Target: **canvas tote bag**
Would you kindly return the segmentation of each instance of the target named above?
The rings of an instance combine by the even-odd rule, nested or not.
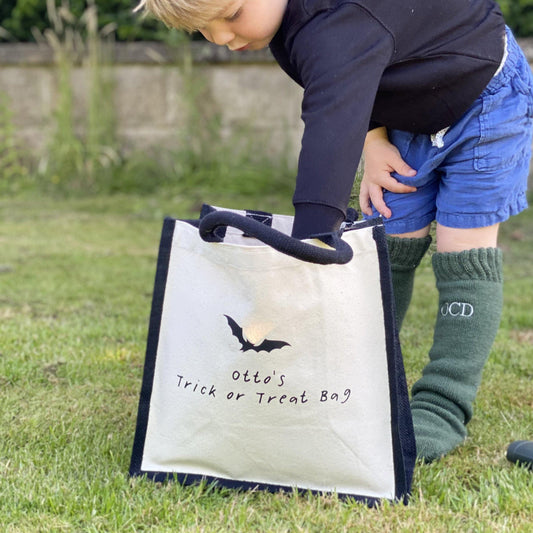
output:
[[[346,223],[341,231],[304,242],[291,238],[292,217],[256,212],[237,212],[205,206],[198,221],[165,220],[162,231],[130,474],[160,480],[174,477],[181,482],[214,481],[223,486],[272,490],[299,489],[348,495],[371,504],[383,499],[407,501],[415,458],[415,447],[405,377],[395,322],[390,275],[384,230],[380,220]]]

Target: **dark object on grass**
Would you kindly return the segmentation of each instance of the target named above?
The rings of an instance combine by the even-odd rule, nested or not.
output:
[[[510,461],[526,467],[533,470],[533,441],[520,440],[522,441],[515,441],[510,444],[507,451],[507,459]]]

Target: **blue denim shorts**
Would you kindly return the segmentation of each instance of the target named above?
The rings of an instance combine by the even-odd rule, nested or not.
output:
[[[529,64],[510,31],[507,30],[507,58],[499,73],[495,75],[467,112],[438,139],[434,136],[389,130],[389,139],[399,150],[404,160],[418,172],[414,179],[392,174],[399,181],[418,187],[416,192],[401,194],[384,191],[384,199],[392,212],[392,218],[383,220],[388,233],[399,234],[424,228],[434,220],[445,226],[455,228],[475,228],[488,226],[501,222],[527,208],[527,187],[531,154],[533,123],[533,78]],[[374,216],[378,215],[374,208]]]

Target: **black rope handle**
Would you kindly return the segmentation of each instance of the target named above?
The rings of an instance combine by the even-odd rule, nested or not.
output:
[[[307,243],[287,235],[277,230],[263,224],[251,218],[232,212],[220,210],[211,212],[199,220],[199,232],[202,239],[208,242],[223,242],[223,237],[218,236],[216,231],[218,227],[232,226],[270,246],[280,252],[303,261],[319,264],[344,264],[349,262],[354,255],[350,245],[341,239],[341,232],[320,234],[311,236],[311,238],[317,238],[326,244],[331,248],[324,248]]]

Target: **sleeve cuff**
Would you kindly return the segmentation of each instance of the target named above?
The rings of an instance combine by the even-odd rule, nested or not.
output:
[[[345,217],[344,213],[338,209],[320,204],[303,203],[295,205],[295,214],[292,232],[292,236],[299,239],[304,239],[314,234],[333,232],[338,230]]]

